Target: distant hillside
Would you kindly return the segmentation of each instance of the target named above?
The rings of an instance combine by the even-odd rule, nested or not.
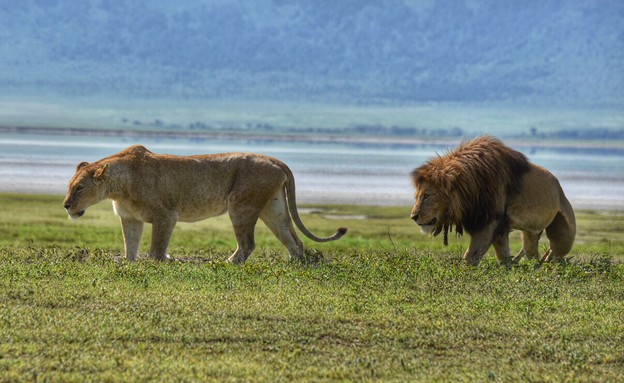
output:
[[[85,0],[4,0],[0,12],[0,85],[4,93],[47,92],[74,95],[108,94],[144,97],[301,99],[361,103],[388,103],[420,101],[511,101],[545,104],[624,105],[624,2],[620,0],[539,0],[517,1],[479,0],[340,0],[336,1],[270,0],[253,1]]]

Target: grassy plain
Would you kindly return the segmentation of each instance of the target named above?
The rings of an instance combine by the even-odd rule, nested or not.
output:
[[[284,250],[260,223],[257,229],[258,248],[245,266],[233,266],[223,262],[236,245],[226,217],[177,226],[169,252],[179,261],[162,263],[144,258],[131,264],[122,259],[122,237],[109,203],[96,204],[80,221],[67,221],[59,196],[0,195],[0,381],[221,381],[424,381],[507,381],[574,382],[623,381],[624,372],[624,214],[615,212],[579,212],[579,241],[566,263],[542,265],[525,261],[510,270],[499,267],[490,253],[479,268],[464,267],[460,258],[468,238],[451,238],[449,247],[421,235],[407,217],[410,207],[392,208],[353,206],[309,207],[302,220],[315,232],[324,236],[340,225],[351,229],[345,238],[330,244],[307,243],[310,264],[290,264]],[[147,248],[150,233],[147,229],[143,249]],[[517,235],[511,245],[518,250]]]

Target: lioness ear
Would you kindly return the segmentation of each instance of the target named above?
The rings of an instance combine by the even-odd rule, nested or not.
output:
[[[97,169],[94,174],[93,177],[95,180],[103,180],[107,178],[108,176],[108,172],[109,164],[107,163]]]
[[[88,162],[82,162],[77,166],[76,171],[77,171],[89,164]]]

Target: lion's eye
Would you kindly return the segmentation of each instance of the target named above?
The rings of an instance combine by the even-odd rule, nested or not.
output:
[[[76,189],[76,192],[80,192],[85,188],[81,185],[78,185]]]
[[[430,196],[429,194],[424,194],[422,200],[423,198],[423,201],[427,200]]]

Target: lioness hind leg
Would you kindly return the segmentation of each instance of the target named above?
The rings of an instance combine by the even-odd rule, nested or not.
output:
[[[236,264],[243,264],[255,249],[255,240],[254,233],[259,214],[259,211],[255,209],[234,209],[230,208],[229,213],[232,223],[237,243],[237,248],[233,254],[228,258],[228,262]]]
[[[266,165],[261,167],[251,166],[240,171],[228,197],[228,211],[234,230],[237,241],[237,250],[229,257],[228,262],[239,264],[245,262],[255,248],[254,231],[256,223],[261,213],[271,202],[283,187],[286,180],[286,176],[280,167],[273,165]]]
[[[273,233],[288,250],[291,261],[303,259],[304,251],[303,242],[299,239],[293,226],[291,217],[289,213],[283,189],[282,188],[262,211],[260,218]]]
[[[159,260],[167,260],[171,258],[167,253],[168,246],[176,223],[176,220],[170,217],[162,217],[152,223],[152,234],[150,252],[150,256]]]
[[[237,248],[233,254],[228,258],[228,262],[236,264],[240,264],[244,263],[255,249],[255,240],[254,235],[255,223],[252,225],[234,225],[234,229],[237,242]]]

